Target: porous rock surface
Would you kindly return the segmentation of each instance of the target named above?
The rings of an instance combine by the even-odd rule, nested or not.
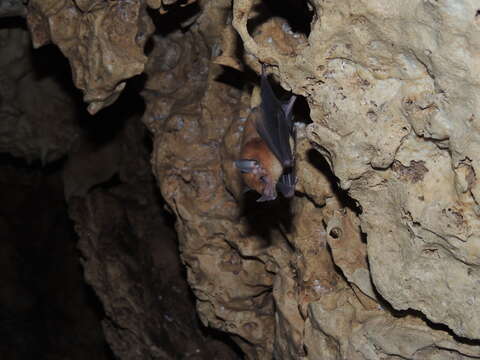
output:
[[[480,21],[475,0],[414,0],[387,3],[381,0],[309,1],[312,18],[309,34],[297,33],[273,13],[265,15],[265,8],[249,0],[197,2],[200,13],[181,30],[154,35],[145,71],[148,76],[143,95],[147,106],[143,121],[153,135],[152,167],[163,197],[175,215],[181,255],[203,324],[229,334],[249,359],[415,359],[440,360],[480,358],[480,317],[477,308],[480,281],[478,235],[479,227],[478,140]],[[244,194],[233,160],[238,156],[243,124],[255,99],[254,81],[233,87],[231,79],[239,75],[217,64],[247,72],[248,67],[259,73],[259,61],[268,65],[282,87],[304,97],[309,107],[312,124],[296,126],[296,166],[299,179],[294,200],[259,204],[251,194]],[[145,334],[145,317],[122,318],[123,302],[139,289],[112,286],[109,298],[101,298],[117,326],[105,328],[111,344],[130,346],[114,350],[122,359],[138,355],[162,358]],[[97,219],[91,209],[106,212],[104,196],[93,192],[86,202],[72,206],[74,219],[83,227],[81,246],[85,253],[99,254],[88,247],[99,242]],[[94,258],[86,267],[108,275],[107,282],[89,278],[93,284],[131,283],[130,272]],[[112,87],[128,76],[98,82],[103,92],[98,105],[107,106],[120,90]],[[51,13],[39,4],[31,14],[44,19],[37,23],[41,30]],[[145,59],[138,57],[128,77],[140,71]],[[118,3],[114,2],[99,10],[105,17]],[[145,4],[132,0],[131,5],[141,13]],[[165,3],[149,1],[148,5],[159,10]],[[85,21],[84,25],[93,32],[96,26]],[[128,306],[142,307],[139,301]]]
[[[127,120],[114,141],[117,145],[118,156],[116,180],[82,193],[73,191],[69,199],[69,210],[79,237],[78,246],[81,252],[86,281],[92,286],[103,306],[106,315],[102,323],[105,337],[114,354],[120,359],[237,359],[234,350],[201,328],[194,309],[192,296],[183,275],[183,271],[178,255],[175,234],[166,222],[162,206],[148,162],[148,153],[141,141],[146,131],[137,116]],[[92,157],[85,155],[71,159],[70,167],[87,168],[87,176],[92,174],[84,159]],[[74,172],[67,172],[66,177],[81,176]],[[100,157],[99,165],[103,164],[102,155],[89,150]],[[106,156],[103,161],[111,160],[111,156]],[[88,147],[82,151],[88,152]]]
[[[51,43],[55,43],[69,60],[75,85],[83,91],[84,101],[88,103],[88,111],[92,114],[113,103],[118,97],[126,85],[125,80],[142,72],[147,59],[143,52],[144,46],[148,37],[153,30],[153,26],[150,18],[146,12],[146,4],[142,1],[62,0],[31,0],[28,4],[28,25],[32,35],[33,44],[35,48]]]
[[[242,338],[234,337],[250,357],[370,359],[384,358],[439,359],[478,357],[478,320],[474,312],[478,282],[475,276],[475,229],[477,222],[475,195],[474,69],[476,10],[468,1],[456,7],[448,3],[414,2],[386,8],[379,2],[312,2],[313,19],[308,37],[290,32],[272,17],[259,34],[246,27],[254,2],[243,0],[233,2],[233,25],[240,35],[246,51],[242,59],[232,60],[235,52],[230,49],[217,62],[237,68],[242,61],[259,71],[258,60],[272,65],[283,87],[306,97],[313,123],[297,130],[298,195],[287,208],[282,203],[260,206],[243,199],[232,161],[238,153],[239,136],[248,108],[224,99],[229,93],[211,79],[218,70],[214,65],[193,71],[188,79],[208,71],[191,93],[201,92],[195,106],[178,82],[173,97],[167,81],[159,81],[181,71],[187,53],[178,45],[164,45],[164,49],[176,48],[176,70],[170,71],[158,64],[157,85],[147,84],[149,109],[144,119],[156,136],[153,164],[163,195],[177,213],[182,255],[189,272],[189,280],[199,300],[198,310],[204,322]],[[275,323],[274,346],[251,330],[264,335],[273,330],[267,318],[245,318],[248,306],[238,306],[238,298],[255,295],[242,292],[242,285],[266,286],[271,283]],[[452,54],[462,39],[472,51],[452,65]],[[314,148],[324,156],[342,189],[334,188],[326,166],[317,157]],[[235,265],[234,277],[221,267],[226,252]],[[223,40],[233,38],[228,20],[223,31]],[[253,264],[258,272],[254,285],[249,278]],[[226,124],[223,108],[230,108],[230,123]],[[347,192],[354,205],[346,206],[343,190]],[[285,229],[281,215],[292,214]],[[270,223],[258,215],[268,211]],[[211,92],[220,91],[212,100]]]
[[[286,56],[276,49],[263,47],[249,35],[246,24],[252,1],[240,0],[234,3],[234,25],[241,35],[246,49],[261,60],[277,66],[280,80],[294,92],[305,96],[309,104],[313,123],[306,128],[308,136],[315,148],[324,155],[340,184],[360,206],[359,224],[367,239],[366,251],[372,279],[377,293],[396,310],[413,310],[432,322],[442,324],[458,336],[476,340],[480,338],[480,318],[476,311],[480,282],[476,269],[479,263],[478,183],[476,177],[478,162],[478,73],[479,35],[478,4],[473,1],[412,1],[386,5],[381,1],[311,1],[315,12],[307,47],[299,48],[293,56]],[[368,268],[363,260],[355,268],[338,253],[337,245],[331,245],[333,258],[348,280],[367,294],[371,294],[364,275]],[[327,223],[327,231],[335,226],[335,242],[344,241],[345,227],[336,214]],[[395,355],[409,358],[430,358],[423,353],[419,356],[420,347],[414,352],[396,349]],[[325,325],[313,314],[320,314],[321,302],[311,304],[310,309],[321,331]],[[346,356],[339,346],[344,358],[378,358],[364,350]],[[348,248],[342,252],[353,258],[356,251]],[[389,353],[386,343],[373,348]],[[399,338],[387,340],[391,342],[400,342]]]
[[[222,72],[221,66],[210,64],[211,45],[220,35],[219,27],[209,28],[212,22],[224,23],[228,1],[209,3],[210,9],[198,20],[199,24],[185,34],[174,32],[165,37],[155,36],[151,59],[147,67],[148,79],[144,93],[147,106],[144,121],[155,136],[152,163],[163,196],[177,216],[176,226],[183,260],[187,266],[188,278],[197,300],[197,308],[200,318],[204,324],[232,334],[234,339],[249,357],[267,358],[272,352],[274,323],[274,307],[270,289],[273,281],[273,275],[265,270],[265,263],[271,255],[253,256],[258,251],[263,252],[260,239],[247,231],[246,219],[240,219],[238,204],[224,186],[224,172],[234,172],[232,159],[222,161],[222,140],[233,119],[239,119],[248,109],[248,103],[243,99],[239,90],[215,80]],[[234,141],[239,139],[239,131],[232,134]],[[229,166],[228,171],[223,169],[222,165]]]

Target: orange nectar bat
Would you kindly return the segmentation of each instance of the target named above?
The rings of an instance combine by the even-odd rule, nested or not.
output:
[[[241,159],[235,161],[236,167],[241,171],[243,179],[248,188],[256,191],[262,195],[257,201],[261,202],[277,199],[277,189],[287,198],[293,196],[296,180],[294,173],[294,159],[290,144],[293,128],[292,109],[297,96],[292,96],[287,103],[280,102],[275,95],[265,73],[265,67],[263,64],[261,79],[261,105],[253,110],[248,119],[245,127],[242,144]]]

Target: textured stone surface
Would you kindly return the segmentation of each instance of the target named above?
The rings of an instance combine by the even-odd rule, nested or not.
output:
[[[198,25],[184,35],[172,34],[166,39],[157,37],[148,70],[145,123],[155,135],[153,165],[163,196],[177,214],[182,256],[188,268],[189,281],[199,301],[198,310],[204,323],[232,334],[249,358],[312,358],[372,359],[389,357],[445,359],[476,357],[480,353],[475,343],[463,344],[444,328],[434,328],[421,315],[396,317],[385,300],[398,310],[415,309],[432,321],[443,323],[459,335],[476,339],[476,320],[465,301],[476,292],[474,269],[466,279],[465,262],[473,259],[474,241],[466,241],[473,232],[475,203],[468,197],[475,182],[473,157],[450,155],[453,131],[446,138],[430,119],[447,105],[444,92],[440,91],[417,35],[423,31],[401,32],[403,18],[416,18],[416,11],[430,5],[418,2],[388,10],[378,2],[313,2],[313,20],[308,38],[281,25],[286,23],[273,16],[247,31],[247,20],[261,12],[250,0],[234,1],[232,26],[239,32],[245,51],[242,56],[229,42],[236,39],[227,20],[224,29],[207,32],[204,21],[216,21],[209,8],[199,19]],[[297,130],[298,197],[289,204],[278,202],[263,207],[249,202],[231,164],[237,155],[243,120],[248,116],[249,92],[234,94],[213,80],[220,70],[208,62],[212,53],[216,62],[241,70],[247,65],[259,70],[258,60],[272,65],[283,87],[306,97],[313,124]],[[258,317],[245,321],[248,306],[237,298],[258,298],[255,292],[243,290],[245,285],[253,286],[246,269],[250,261],[256,274],[256,285],[266,286],[262,297],[275,303],[275,313],[266,312],[260,323]],[[226,257],[235,269],[233,277],[218,263]],[[401,337],[410,333],[418,334],[418,342]],[[445,245],[434,238],[441,228]],[[220,38],[220,55],[213,51]],[[205,44],[197,38],[199,32],[207,40]],[[434,58],[432,44],[428,58]],[[448,73],[448,66],[437,71]],[[445,260],[437,261],[439,252]],[[325,157],[325,163],[315,149]],[[341,189],[335,186],[338,178]]]
[[[2,204],[0,208],[1,267],[0,349],[5,360],[29,359],[46,357],[53,359],[82,358],[103,359],[112,357],[109,345],[120,359],[237,359],[238,351],[223,334],[206,329],[197,318],[194,299],[186,281],[185,272],[179,258],[176,238],[155,184],[148,160],[150,140],[139,118],[144,105],[138,95],[129,97],[138,82],[131,82],[121,101],[93,117],[78,109],[67,63],[54,46],[32,51],[29,37],[22,19],[0,19],[0,77],[4,80],[0,85],[0,179]],[[86,279],[91,288],[85,285],[72,221],[68,218],[63,189],[80,239],[79,244]],[[43,169],[38,162],[31,167],[19,160],[6,156],[5,151],[28,161],[40,159],[44,164],[58,160]],[[55,186],[44,186],[43,175],[55,172]],[[91,6],[95,2],[77,1],[78,8]],[[12,167],[3,166],[4,157],[11,160]],[[99,320],[103,320],[104,335],[101,330]]]
[[[211,334],[202,330],[196,315],[190,291],[184,278],[178,255],[175,234],[166,222],[161,200],[157,193],[143,142],[139,141],[146,133],[137,116],[129,120],[113,141],[117,143],[121,160],[118,164],[117,180],[83,193],[72,193],[69,202],[70,213],[80,238],[78,246],[81,251],[86,280],[92,286],[103,305],[106,317],[103,321],[103,329],[107,340],[115,355],[120,359],[170,359],[174,358],[209,359],[237,359],[235,352]],[[86,168],[86,173],[90,174],[90,166],[82,157],[71,158],[71,167]],[[74,176],[79,173],[68,173],[64,176]],[[108,158],[96,158],[105,162]]]
[[[477,55],[480,48],[477,40],[480,30],[477,23],[475,1],[412,2],[386,8],[376,1],[356,2],[344,1],[341,5],[319,4],[318,13],[326,14],[310,36],[310,43],[321,44],[321,49],[329,58],[309,66],[311,73],[324,84],[313,86],[312,105],[316,99],[320,106],[312,106],[312,117],[316,123],[310,127],[311,140],[322,147],[342,185],[362,207],[361,226],[367,235],[369,261],[374,282],[381,295],[398,310],[414,309],[423,312],[430,320],[447,325],[458,335],[476,339],[480,338],[480,319],[475,311],[480,280],[474,269],[478,263],[478,238],[479,222],[476,213],[476,187],[475,170],[478,166],[478,144],[475,116],[479,106],[476,94],[479,85]],[[342,29],[347,27],[353,30],[346,35]],[[338,22],[340,14],[350,14]]]
[[[460,336],[476,339],[480,337],[480,319],[475,311],[479,280],[475,270],[478,263],[478,225],[475,170],[477,166],[478,143],[475,116],[479,105],[475,94],[478,87],[477,55],[479,50],[477,9],[474,1],[412,1],[385,7],[381,1],[312,2],[315,11],[307,46],[298,48],[289,56],[279,47],[265,47],[248,33],[246,23],[252,4],[249,0],[234,1],[234,27],[239,31],[246,49],[261,61],[277,65],[280,79],[285,87],[305,96],[309,104],[313,122],[306,130],[315,148],[325,156],[340,184],[361,207],[360,227],[366,233],[367,245],[357,240],[357,251],[348,251],[347,243],[338,246],[338,239],[329,239],[333,258],[348,280],[371,297],[376,298],[368,281],[368,266],[362,256],[367,254],[371,273],[377,292],[398,310],[414,309],[422,312],[431,321],[444,324]],[[345,233],[351,226],[337,213],[338,220],[326,218],[328,234],[336,227]],[[400,356],[415,358],[406,352]],[[343,359],[353,356],[342,353]]]
[[[480,22],[475,0],[412,0],[387,4],[382,0],[310,1],[300,13],[312,15],[309,31],[298,32],[292,23],[302,2],[287,2],[280,15],[277,1],[258,4],[252,0],[198,2],[199,13],[179,17],[177,31],[165,31],[160,16],[146,67],[148,77],[143,94],[147,106],[143,121],[153,135],[152,168],[165,201],[176,216],[180,250],[197,303],[198,315],[204,324],[229,334],[249,359],[408,359],[455,360],[480,357],[480,314],[476,311],[480,284],[479,231],[478,139]],[[143,37],[132,47],[132,40],[144,26],[145,37],[150,31],[142,3],[83,1],[35,1],[30,2],[29,24],[37,45],[53,40],[71,60],[76,85],[86,91],[91,113],[114,101],[125,79],[144,70]],[[137,257],[151,250],[153,245],[118,253],[123,234],[129,234],[128,226],[113,219],[134,217],[135,209],[118,205],[122,196],[102,193],[87,186],[78,193],[88,198],[70,205],[82,236],[81,249],[88,256],[87,273],[107,309],[106,334],[119,357],[166,356],[147,333],[145,305],[138,296]],[[312,124],[296,126],[297,195],[291,202],[281,201],[259,205],[245,193],[232,161],[237,158],[244,122],[257,99],[254,76],[244,75],[260,69],[259,61],[265,64],[282,87],[304,97],[309,109],[296,109],[297,116],[311,118]],[[99,54],[111,54],[122,45],[132,51],[119,66],[111,69],[88,46],[86,51],[81,35],[99,42]],[[125,39],[102,37],[100,19],[120,27],[130,23]],[[174,1],[147,1],[147,5],[164,12]],[[117,171],[125,186],[133,181],[114,166],[98,179]],[[110,17],[124,5],[130,18]],[[95,248],[100,244],[112,255],[113,261]],[[217,64],[245,71],[240,75]],[[128,325],[136,336],[119,331]],[[86,66],[89,53],[96,60]]]
[[[84,101],[88,103],[88,111],[92,114],[113,103],[118,97],[126,85],[125,80],[135,75],[142,73],[147,59],[143,51],[144,46],[153,29],[152,21],[146,12],[146,6],[141,0],[131,1],[82,1],[64,0],[60,1],[42,0],[31,0],[29,4],[27,20],[32,36],[34,48],[37,48],[50,42],[57,45],[70,62],[74,83],[83,92]]]
[[[272,283],[272,276],[264,270],[266,265],[257,258],[250,255],[251,251],[261,251],[262,239],[249,234],[247,222],[239,218],[239,211],[236,201],[224,187],[222,165],[233,173],[233,157],[223,163],[221,158],[222,140],[232,119],[237,119],[237,128],[241,121],[240,111],[247,111],[248,105],[241,101],[241,92],[227,85],[214,80],[223,73],[221,67],[209,65],[210,53],[208,45],[205,41],[209,24],[225,15],[225,3],[211,8],[200,20],[201,25],[185,34],[175,32],[164,38],[155,36],[151,60],[147,68],[148,79],[144,96],[148,106],[143,120],[154,134],[153,167],[163,196],[177,216],[176,228],[178,232],[182,258],[186,265],[188,278],[198,302],[197,309],[202,322],[206,325],[234,334],[233,338],[250,358],[268,358],[272,348],[273,318],[273,298],[268,290]],[[238,146],[240,138],[238,133],[231,139]]]

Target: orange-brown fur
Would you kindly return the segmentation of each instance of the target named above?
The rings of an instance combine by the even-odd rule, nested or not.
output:
[[[265,141],[261,138],[256,129],[255,124],[257,116],[261,116],[261,110],[257,107],[251,113],[246,122],[244,131],[240,158],[245,159],[249,159],[258,161],[262,169],[262,172],[257,174],[253,173],[244,173],[242,174],[245,185],[261,194],[264,194],[267,186],[270,186],[270,190],[275,191],[275,186],[283,171],[281,164],[269,148]],[[260,180],[263,176],[264,181]]]

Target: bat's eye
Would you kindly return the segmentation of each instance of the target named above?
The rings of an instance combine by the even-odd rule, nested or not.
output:
[[[263,184],[267,184],[267,180],[265,176],[262,176],[259,178],[260,180]]]

